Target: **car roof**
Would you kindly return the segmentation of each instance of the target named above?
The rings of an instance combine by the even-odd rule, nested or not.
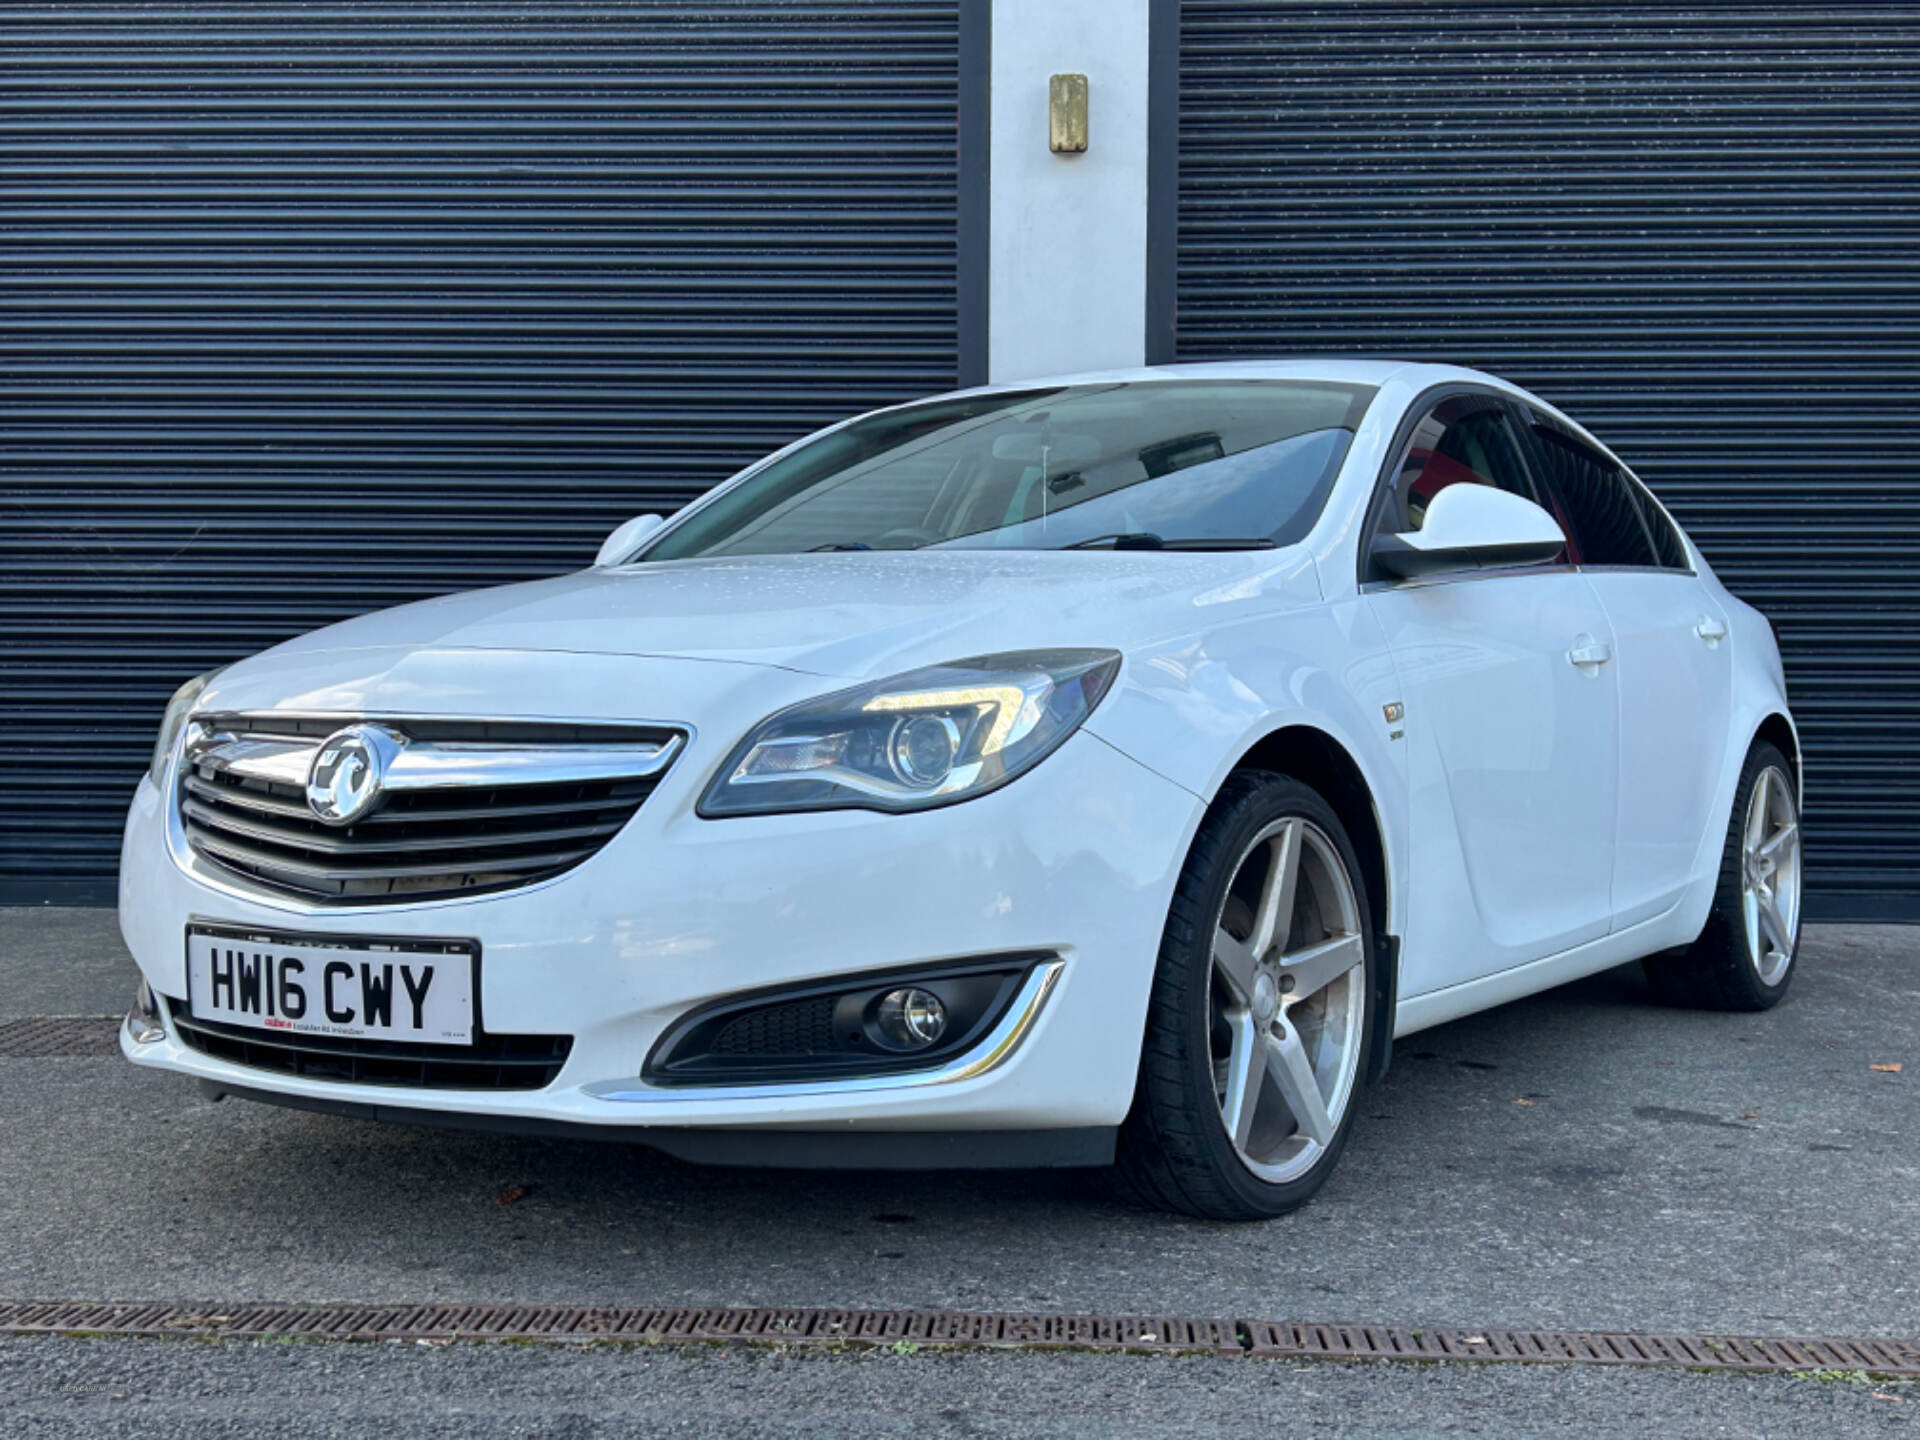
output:
[[[1319,380],[1380,386],[1395,378],[1419,388],[1452,381],[1487,384],[1513,392],[1517,387],[1490,375],[1456,365],[1387,358],[1367,359],[1304,356],[1191,362],[1029,377],[976,387],[967,393],[992,393],[1062,385],[1177,380],[1234,379]]]

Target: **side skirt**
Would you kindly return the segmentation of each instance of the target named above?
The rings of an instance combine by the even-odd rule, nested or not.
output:
[[[1685,942],[1689,937],[1676,933],[1684,900],[1666,912],[1623,930],[1549,957],[1421,995],[1401,998],[1397,1007],[1394,1035],[1398,1038],[1570,982]]]

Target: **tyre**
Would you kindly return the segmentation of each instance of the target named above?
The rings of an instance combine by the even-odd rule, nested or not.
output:
[[[1761,740],[1754,745],[1742,769],[1723,853],[1713,904],[1701,934],[1690,947],[1648,958],[1642,965],[1656,994],[1672,1003],[1732,1011],[1762,1011],[1780,1002],[1791,982],[1800,935],[1803,868],[1792,767],[1778,748]]]
[[[1269,772],[1242,772],[1231,777],[1200,827],[1175,891],[1151,994],[1135,1100],[1120,1135],[1120,1170],[1146,1201],[1159,1207],[1208,1219],[1247,1220],[1278,1216],[1311,1199],[1336,1163],[1350,1131],[1370,1041],[1369,1008],[1376,962],[1362,869],[1341,821],[1317,792],[1293,778]]]

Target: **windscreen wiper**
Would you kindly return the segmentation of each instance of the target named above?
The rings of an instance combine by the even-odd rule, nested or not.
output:
[[[1123,532],[1095,537],[1075,543],[1063,548],[1108,548],[1120,550],[1246,551],[1277,548],[1272,540],[1258,537],[1166,538],[1152,532]]]

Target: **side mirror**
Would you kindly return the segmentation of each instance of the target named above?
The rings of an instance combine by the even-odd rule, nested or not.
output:
[[[647,513],[626,521],[615,529],[602,544],[594,562],[595,569],[618,565],[631,555],[643,540],[664,524],[664,518],[656,513]]]
[[[1482,484],[1458,483],[1442,489],[1428,506],[1421,530],[1376,536],[1369,557],[1380,569],[1404,578],[1447,572],[1536,564],[1551,560],[1565,547],[1565,537],[1555,519],[1537,504],[1509,492]]]

